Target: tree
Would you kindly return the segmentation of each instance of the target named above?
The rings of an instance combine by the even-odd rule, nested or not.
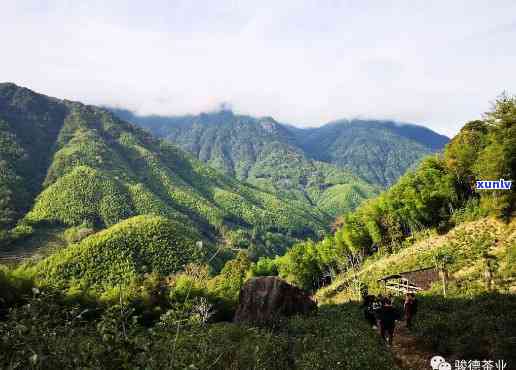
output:
[[[434,263],[436,267],[440,272],[442,280],[443,288],[443,294],[446,298],[447,291],[448,273],[448,269],[450,265],[454,262],[454,257],[450,254],[442,251],[438,251],[433,257]]]
[[[368,233],[364,223],[361,218],[359,214],[347,214],[344,219],[344,225],[342,230],[343,234],[343,239],[346,244],[348,249],[352,255],[359,255],[364,256],[366,252],[372,244],[372,238]]]
[[[313,289],[317,287],[320,277],[322,276],[316,244],[311,241],[295,244],[284,256],[278,259],[278,270],[281,277],[305,289]]]
[[[231,301],[236,301],[238,297],[240,290],[244,283],[251,265],[250,259],[245,251],[240,251],[235,258],[226,262],[220,274],[213,279],[212,284],[216,294]]]
[[[480,153],[486,145],[487,141],[488,126],[484,121],[476,120],[467,123],[460,131],[450,142],[445,148],[444,157],[446,165],[455,176],[458,182],[464,186],[463,190],[468,193],[468,195],[472,193],[472,186],[475,180],[472,168]]]
[[[251,268],[251,272],[252,276],[274,276],[278,275],[278,268],[275,260],[267,257],[261,257],[257,262],[252,264]]]
[[[473,170],[478,179],[493,180],[502,179],[515,181],[516,175],[516,97],[510,97],[506,94],[502,94],[496,101],[491,111],[486,114],[485,122],[489,129],[487,137],[488,142],[485,148],[479,155],[477,160],[473,166]],[[507,219],[516,211],[516,192],[510,191],[495,190],[488,193],[484,192],[481,197],[496,214],[494,215]]]

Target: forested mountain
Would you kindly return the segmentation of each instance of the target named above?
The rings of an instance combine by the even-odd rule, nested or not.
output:
[[[261,238],[278,236],[283,239],[315,236],[324,229],[331,218],[303,202],[290,200],[286,201],[277,196],[246,185],[211,168],[171,144],[155,138],[143,130],[121,120],[106,110],[73,102],[46,97],[10,83],[0,85],[0,222],[4,241],[19,234],[30,233],[32,228],[45,224],[57,224],[69,227],[82,226],[96,230],[105,228],[136,215],[155,214],[182,224],[195,235],[202,235],[208,240],[219,238],[232,240],[242,233],[259,234]],[[276,242],[270,249],[284,244]],[[6,232],[18,222],[17,228]]]
[[[439,239],[440,251],[449,255],[449,263],[460,263],[462,268],[466,265],[463,260],[466,256],[480,264],[479,258],[490,258],[487,253],[503,245],[504,253],[515,253],[514,219],[516,215],[516,192],[511,184],[516,175],[516,98],[503,96],[496,103],[494,109],[486,114],[484,119],[468,122],[447,145],[443,153],[429,156],[414,169],[405,174],[391,187],[375,198],[369,199],[352,212],[347,213],[343,218],[341,227],[334,234],[317,243],[309,242],[292,247],[285,256],[279,257],[274,261],[262,260],[262,266],[266,269],[273,265],[298,284],[312,289],[326,270],[338,270],[339,264],[347,270],[349,261],[358,260],[357,265],[372,255],[371,261],[378,262],[377,256],[389,256],[430,235],[445,234],[455,227],[460,230],[448,244]],[[413,260],[399,261],[413,268],[421,268],[436,263],[428,251],[414,250],[418,263]],[[477,181],[505,179],[505,185],[486,189],[477,186]],[[507,225],[507,236],[494,236],[494,224]],[[462,224],[476,222],[480,236],[475,236],[471,229],[464,232]],[[507,260],[509,270],[507,274],[514,274],[514,263]],[[388,264],[381,267],[391,270],[392,266]],[[465,254],[471,248],[472,257]]]
[[[227,110],[195,116],[173,117],[143,117],[135,116],[128,111],[115,110],[115,113],[124,119],[141,125],[152,133],[180,146],[194,155],[200,160],[238,179],[287,198],[300,200],[311,206],[316,206],[335,217],[355,208],[364,199],[377,194],[376,188],[350,173],[330,164],[310,159],[297,144],[296,137],[289,127],[279,124],[271,118],[263,118],[257,119],[249,116],[237,115]]]
[[[346,169],[374,184],[386,187],[391,185],[410,168],[414,166],[424,157],[433,152],[441,151],[449,139],[424,127],[408,124],[401,124],[389,121],[341,120],[318,128],[296,131],[299,144],[310,156],[318,160],[334,164],[341,168]]]
[[[135,115],[126,110],[114,109],[113,111],[122,118],[146,128],[156,135],[176,143],[202,160],[238,178],[265,188],[270,188],[285,192],[298,198],[304,196],[318,204],[318,196],[313,196],[309,185],[326,188],[330,185],[354,184],[363,190],[363,183],[349,175],[358,176],[377,186],[386,187],[392,184],[409,168],[419,162],[421,158],[430,153],[442,150],[449,139],[424,127],[386,121],[342,120],[316,128],[302,129],[278,123],[270,117],[258,118],[235,114],[228,110],[197,115],[169,117]],[[346,188],[337,190],[342,198],[346,192]],[[333,166],[325,165],[321,161]]]
[[[515,336],[516,321],[512,313],[516,307],[516,195],[513,184],[516,173],[516,98],[502,95],[482,119],[468,122],[447,145],[443,153],[429,156],[399,179],[395,184],[375,198],[367,200],[354,211],[344,215],[340,229],[318,242],[308,241],[294,245],[284,256],[260,259],[251,268],[253,274],[262,275],[276,274],[306,289],[318,289],[319,303],[331,305],[345,305],[351,300],[364,300],[367,296],[406,292],[395,277],[403,274],[402,284],[414,284],[419,303],[417,324],[410,329],[410,336],[417,346],[455,358],[479,358],[500,357],[512,364],[516,363],[510,338]],[[419,359],[406,359],[401,351],[400,362],[408,369],[425,368],[428,364],[427,352]],[[482,186],[476,181],[504,179],[504,186]],[[429,286],[412,276],[434,270],[434,278],[424,277]],[[332,276],[332,285],[320,288],[328,275]],[[402,308],[404,300],[394,298]],[[402,332],[404,324],[396,327]]]

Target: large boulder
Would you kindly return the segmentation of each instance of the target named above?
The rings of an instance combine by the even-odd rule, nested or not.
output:
[[[316,303],[307,292],[297,287],[291,285],[277,277],[269,276],[267,277],[259,277],[248,280],[241,289],[239,299],[239,304],[234,319],[235,322],[249,322],[262,323],[269,322],[281,316],[287,316],[302,313],[307,313],[316,309]]]

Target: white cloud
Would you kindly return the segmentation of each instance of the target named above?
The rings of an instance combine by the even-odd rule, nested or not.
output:
[[[301,125],[317,125],[336,119],[356,116],[394,119],[422,124],[451,136],[468,120],[477,118],[489,108],[489,102],[504,90],[516,93],[516,76],[513,71],[516,64],[515,23],[516,3],[512,1],[392,1],[234,1],[214,2],[196,1],[158,1],[154,2],[90,1],[4,1],[0,6],[0,38],[3,54],[0,60],[0,81],[11,81],[50,95],[92,103],[124,106],[142,113],[172,114],[193,113],[210,109],[225,101],[231,102],[237,111],[257,115],[272,115],[278,120]]]

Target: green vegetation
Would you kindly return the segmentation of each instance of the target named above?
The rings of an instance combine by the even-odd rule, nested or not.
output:
[[[340,120],[315,129],[296,131],[299,144],[308,155],[317,160],[333,164],[361,177],[371,183],[386,187],[393,184],[408,170],[414,167],[423,158],[434,152],[441,151],[449,139],[423,127],[386,121]]]
[[[92,290],[100,292],[106,292],[113,288],[126,287],[134,280],[145,273],[155,272],[164,275],[179,271],[186,263],[198,261],[202,256],[196,245],[197,238],[191,238],[192,230],[188,230],[181,224],[156,216],[138,216],[123,221],[107,229],[86,238],[77,244],[73,244],[63,250],[56,253],[33,266],[27,268],[35,277],[36,281],[41,285],[51,285],[58,288],[73,291],[81,291]],[[18,269],[25,270],[24,265]]]
[[[34,199],[40,190],[53,154],[53,143],[57,137],[66,113],[66,107],[54,99],[42,95],[38,95],[27,89],[19,88],[15,84],[0,84],[0,227],[0,232],[14,225],[17,220],[30,208]]]
[[[481,293],[474,296],[467,297],[458,295],[445,298],[440,295],[425,295],[420,297],[420,309],[414,328],[414,333],[418,338],[421,345],[429,348],[435,353],[439,353],[453,360],[472,359],[502,359],[509,364],[514,364],[516,360],[513,339],[515,335],[516,320],[513,313],[516,309],[516,295],[512,294],[488,293]]]
[[[516,99],[504,96],[498,100],[493,110],[487,114],[485,120],[468,123],[448,145],[442,157],[436,156],[425,159],[417,169],[406,174],[398,182],[376,199],[366,202],[354,212],[347,215],[342,229],[343,237],[349,249],[364,254],[370,253],[373,245],[390,251],[400,246],[404,240],[420,230],[428,228],[436,228],[440,231],[446,231],[457,222],[491,214],[508,220],[514,215],[516,201],[514,189],[485,191],[475,189],[475,180],[515,179],[516,175],[514,146],[516,114]]]
[[[413,332],[422,347],[433,353],[441,353],[452,359],[477,358],[501,358],[515,361],[511,349],[515,323],[511,313],[516,303],[514,298],[516,238],[514,218],[514,190],[484,192],[475,190],[475,179],[514,179],[514,124],[516,120],[516,99],[502,96],[483,120],[467,124],[448,146],[442,156],[433,156],[426,159],[414,170],[403,176],[396,184],[376,198],[365,202],[355,211],[344,216],[334,235],[316,243],[311,241],[295,244],[284,256],[273,259],[262,258],[252,266],[251,273],[255,275],[277,274],[306,289],[318,289],[328,275],[333,277],[333,283],[316,292],[322,303],[337,304],[359,299],[367,291],[372,294],[385,293],[382,284],[377,280],[381,277],[421,268],[434,267],[448,278],[434,282],[432,289],[421,294],[421,313]]]
[[[516,121],[516,99],[502,96],[483,121],[469,122],[446,148],[444,155],[426,158],[415,170],[403,176],[396,184],[376,198],[365,202],[355,211],[346,215],[333,236],[316,243],[296,244],[285,256],[272,260],[263,260],[256,264],[255,271],[275,268],[288,279],[307,288],[315,288],[326,270],[333,268],[337,274],[332,284],[317,291],[317,295],[322,303],[335,304],[360,299],[366,289],[371,294],[386,293],[378,278],[421,268],[435,267],[448,278],[434,282],[430,290],[420,294],[420,307],[413,333],[422,347],[433,353],[441,353],[449,359],[482,358],[505,359],[511,363],[515,360],[512,351],[515,323],[511,313],[514,309],[516,235],[514,219],[514,190],[481,192],[475,189],[475,180],[514,179],[514,171],[514,125]],[[334,252],[325,255],[325,249]],[[324,243],[331,245],[329,249],[325,248]]]
[[[10,84],[1,84],[0,89],[0,168],[4,176],[0,182],[0,252],[21,252],[22,248],[46,249],[41,256],[10,267],[0,265],[0,368],[71,368],[360,369],[396,369],[393,354],[363,319],[357,300],[366,293],[383,292],[379,277],[433,265],[443,276],[419,297],[421,304],[412,333],[423,348],[446,355],[447,359],[480,358],[514,360],[513,352],[516,267],[515,190],[484,192],[475,190],[475,179],[514,179],[516,99],[503,96],[483,120],[467,124],[441,154],[428,157],[377,198],[360,203],[375,190],[329,164],[315,162],[298,149],[301,133],[267,119],[236,118],[230,112],[201,116],[201,122],[178,122],[202,138],[197,160],[168,142],[161,141],[101,109],[41,96]],[[316,294],[320,305],[316,314],[283,318],[263,327],[231,323],[242,286],[250,276],[277,275]],[[222,126],[240,125],[242,135],[264,139],[258,152],[239,147],[244,161],[228,162],[232,134],[225,130],[207,130],[204,119]],[[432,149],[438,149],[440,141],[423,129],[381,125],[392,136],[399,135],[412,143],[429,140]],[[324,236],[330,218],[327,212],[336,213],[358,207],[333,223],[334,234]],[[246,185],[205,165],[202,160],[253,183]],[[33,145],[35,136],[45,141]]]
[[[492,255],[498,262],[498,266],[491,276],[499,290],[508,293],[513,282],[514,255],[516,244],[516,226],[514,222],[508,225],[494,219],[482,219],[477,221],[467,222],[455,227],[445,235],[439,235],[434,231],[428,230],[418,233],[410,243],[403,248],[392,254],[386,254],[378,253],[364,260],[360,267],[359,271],[350,270],[343,274],[330,286],[320,290],[318,293],[322,298],[342,300],[354,293],[346,289],[345,295],[340,296],[339,291],[351,284],[353,279],[358,279],[367,285],[371,291],[380,291],[384,288],[378,280],[379,278],[404,271],[409,271],[438,265],[439,260],[444,256],[449,260],[446,267],[452,281],[450,289],[455,289],[455,292],[468,296],[472,296],[485,289],[484,277],[486,258]]]
[[[377,188],[368,184],[354,175],[333,165],[314,160],[299,146],[294,129],[278,123],[271,118],[256,119],[248,116],[236,115],[229,111],[181,117],[147,117],[137,116],[122,110],[113,110],[120,117],[148,129],[154,134],[180,146],[191,153],[199,159],[229,175],[287,199],[294,199],[312,206],[317,206],[324,212],[334,217],[354,209],[363,200],[377,194]]]
[[[14,243],[49,224],[58,226],[77,227],[84,225],[95,231],[114,225],[130,217],[147,214],[159,215],[187,225],[191,239],[199,233],[210,245],[222,238],[232,239],[239,244],[246,240],[234,240],[240,231],[250,234],[257,230],[264,234],[271,233],[267,247],[263,238],[255,238],[253,244],[255,253],[268,255],[285,249],[296,239],[319,236],[326,228],[330,216],[301,201],[282,198],[241,183],[210,168],[168,143],[155,139],[146,132],[120,120],[105,110],[72,102],[48,98],[12,84],[0,84],[0,170],[3,176],[0,181],[0,237],[4,244]]]
[[[374,332],[369,330],[355,304],[321,307],[318,314],[310,317],[293,317],[280,322],[273,328],[248,326],[222,322],[206,324],[203,320],[206,303],[201,300],[192,300],[192,304],[174,304],[152,322],[144,322],[145,314],[137,304],[123,302],[108,306],[64,300],[57,294],[45,291],[37,291],[27,300],[28,304],[17,306],[10,311],[7,320],[0,321],[0,368],[19,368],[66,369],[86,367],[100,369],[168,368],[173,369],[191,368],[196,369],[275,369],[282,370],[286,368],[305,369],[397,369],[392,356]]]
[[[319,301],[336,304],[360,297],[359,286],[367,286],[370,294],[385,294],[382,283],[378,282],[379,278],[401,272],[434,266],[441,267],[440,261],[444,259],[448,261],[445,266],[448,278],[445,298],[441,281],[435,282],[429,291],[418,294],[420,302],[413,332],[423,348],[427,348],[432,353],[439,353],[451,359],[467,359],[478,358],[503,359],[511,363],[516,360],[513,353],[511,340],[515,335],[516,322],[513,314],[516,303],[514,292],[516,273],[516,223],[506,224],[492,218],[463,223],[444,235],[439,235],[434,231],[425,231],[417,234],[411,243],[395,253],[386,255],[378,254],[366,259],[360,268],[346,271],[335,280],[333,284],[318,291]],[[486,271],[490,271],[490,278],[486,279]],[[402,303],[400,298],[396,298],[398,306]]]
[[[84,222],[94,224],[99,227],[110,226],[133,215],[133,212],[130,199],[120,183],[109,178],[98,171],[86,166],[77,166],[44,190],[37,199],[33,209],[26,217],[26,221],[33,223],[44,221],[69,225],[79,225]]]
[[[148,129],[154,134],[179,145],[200,159],[228,174],[266,189],[273,189],[299,199],[305,198],[333,215],[339,215],[357,206],[345,200],[348,196],[346,187],[339,189],[340,199],[329,199],[325,202],[311,192],[330,190],[339,185],[354,185],[368,192],[361,195],[361,199],[372,195],[363,183],[350,175],[356,175],[375,185],[386,187],[392,184],[409,169],[430,153],[442,150],[449,139],[421,126],[382,121],[342,120],[318,128],[300,129],[281,124],[268,117],[258,119],[248,116],[236,115],[227,110],[195,116],[164,117],[156,116],[137,116],[126,110],[112,109],[118,116]],[[333,195],[337,197],[337,191],[332,191]]]
[[[418,338],[420,345],[435,353],[441,353],[449,359],[480,358],[504,359],[510,363],[516,361],[512,350],[516,324],[512,315],[516,302],[514,297],[516,238],[514,218],[515,192],[498,190],[482,191],[475,188],[475,180],[514,179],[516,104],[516,98],[502,96],[483,120],[468,123],[447,146],[442,157],[427,158],[416,170],[405,175],[392,187],[377,198],[363,204],[354,212],[344,217],[343,226],[334,237],[341,236],[347,250],[363,261],[360,265],[350,266],[329,286],[319,291],[318,296],[324,301],[337,303],[360,296],[358,287],[367,286],[370,293],[377,294],[384,291],[378,281],[380,277],[421,268],[435,267],[448,278],[433,283],[432,289],[420,294],[420,307],[413,333]]]

